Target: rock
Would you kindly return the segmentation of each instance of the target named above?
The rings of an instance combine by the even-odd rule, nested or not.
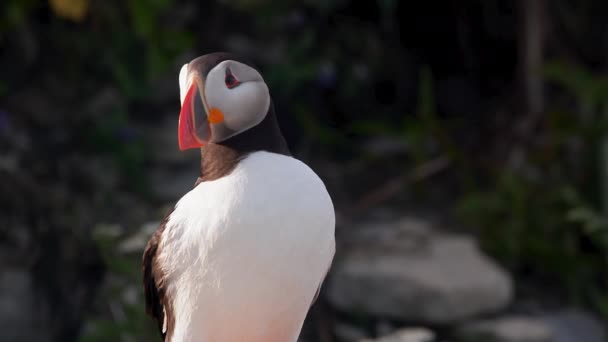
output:
[[[364,329],[357,326],[345,323],[336,323],[334,327],[334,332],[339,341],[348,342],[354,342],[359,341],[364,339],[368,336]]]
[[[358,342],[432,342],[435,338],[435,334],[431,330],[424,328],[404,328],[397,331],[389,335],[375,339],[364,339]]]
[[[150,222],[143,225],[140,230],[133,235],[123,241],[118,245],[118,249],[121,253],[126,254],[138,254],[142,253],[148,242],[150,237],[159,226],[161,222]]]
[[[390,322],[386,320],[381,320],[376,323],[376,327],[375,330],[376,336],[383,336],[388,335],[392,333],[396,330],[396,327]]]
[[[122,290],[121,295],[123,302],[127,304],[127,305],[134,306],[138,305],[141,298],[139,283],[137,287],[132,284],[129,286],[127,286],[123,289]]]
[[[553,342],[551,331],[546,323],[539,319],[531,317],[517,317],[503,317],[490,320],[486,320],[469,323],[460,328],[457,334],[462,341],[471,342]]]
[[[544,321],[552,332],[553,338],[552,342],[603,342],[607,340],[607,335],[604,326],[601,321],[592,315],[583,311],[575,309],[570,309],[544,316]]]
[[[124,229],[121,225],[117,224],[112,224],[98,223],[93,229],[93,236],[97,237],[109,239],[118,238],[124,234]]]
[[[51,330],[42,317],[46,311],[39,301],[36,301],[36,295],[30,275],[26,270],[15,269],[0,270],[0,341],[24,342],[27,341],[41,341],[43,342],[51,340]]]
[[[356,253],[360,250],[365,253],[369,253],[373,255],[380,255],[384,254],[397,255],[404,253],[411,254],[415,254],[423,251],[428,244],[428,240],[434,236],[434,232],[432,227],[428,222],[421,220],[407,217],[405,218],[396,218],[389,215],[393,212],[377,210],[373,212],[374,218],[379,222],[373,223],[364,223],[352,229],[354,233],[348,236],[348,244],[354,246],[353,252]]]
[[[496,312],[508,305],[512,298],[512,280],[505,271],[481,253],[471,237],[434,232],[425,221],[409,219],[374,225],[361,229],[353,228],[353,234],[362,238],[355,237],[350,245],[343,248],[346,252],[338,258],[328,284],[328,297],[332,305],[338,310],[415,322],[443,324],[470,318],[480,314]]]
[[[0,171],[4,171],[15,174],[19,169],[19,163],[18,158],[16,154],[7,154],[9,155],[4,155],[0,156]]]

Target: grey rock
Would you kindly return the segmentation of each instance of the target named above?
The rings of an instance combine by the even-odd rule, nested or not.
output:
[[[354,233],[347,237],[350,245],[355,247],[351,250],[354,253],[362,252],[374,255],[396,254],[397,255],[413,253],[424,251],[429,241],[434,235],[434,231],[431,225],[426,221],[410,217],[393,219],[386,219],[388,214],[383,214],[380,212],[376,212],[379,222],[369,223],[364,223],[352,229]]]
[[[141,298],[139,284],[136,284],[139,286],[135,286],[132,284],[129,286],[127,286],[123,289],[122,290],[121,294],[123,302],[129,305],[133,306],[138,305]]]
[[[154,233],[159,226],[160,224],[160,222],[156,221],[153,221],[143,224],[140,230],[141,234],[142,234],[149,237],[152,233]]]
[[[0,270],[0,341],[24,342],[27,341],[50,341],[52,334],[50,328],[43,318],[43,313],[47,311],[40,304],[35,301],[36,298],[31,276],[27,271],[15,268]]]
[[[432,342],[435,338],[435,334],[431,330],[424,328],[403,328],[405,329],[400,329],[393,333],[392,334],[375,339],[363,339],[358,342]]]
[[[144,224],[139,231],[119,243],[118,249],[121,253],[128,254],[138,254],[142,253],[150,238],[150,237],[159,226],[160,222],[155,221]]]
[[[554,338],[552,342],[605,342],[608,337],[605,330],[605,327],[599,319],[589,313],[575,309],[570,309],[547,315],[543,317],[544,321],[551,330]]]
[[[0,156],[0,171],[6,171],[10,173],[16,173],[19,169],[19,162],[18,158],[16,154],[6,154],[8,155],[4,155]]]
[[[473,322],[466,324],[460,328],[457,334],[462,341],[470,342],[553,342],[552,333],[547,324],[542,320],[531,317],[520,317],[514,316],[512,317],[503,317],[495,319]]]
[[[390,322],[386,320],[381,320],[376,323],[376,326],[375,331],[377,336],[383,336],[391,334],[396,330],[396,328],[393,323]]]
[[[117,224],[109,224],[101,223],[94,226],[93,231],[94,236],[109,239],[118,238],[124,234],[124,229],[121,225]]]
[[[328,287],[328,297],[332,305],[339,310],[369,315],[399,319],[407,321],[443,324],[470,318],[480,314],[499,311],[510,303],[513,293],[512,279],[505,271],[481,253],[471,237],[434,232],[426,222],[414,219],[407,219],[388,224],[377,224],[375,229],[353,229],[355,235],[364,237],[358,241],[354,238],[350,245],[344,246],[347,250],[334,265]]]
[[[336,323],[334,327],[334,332],[338,340],[344,342],[355,342],[364,339],[368,336],[365,330],[357,326],[345,323]]]

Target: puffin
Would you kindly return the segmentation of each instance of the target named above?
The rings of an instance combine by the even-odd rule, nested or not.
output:
[[[291,155],[278,123],[269,89],[258,69],[241,57],[230,53],[218,52],[195,58],[181,68],[179,75],[181,108],[178,124],[179,150],[201,149],[200,175],[191,190],[182,197],[160,223],[144,250],[142,267],[146,312],[155,319],[164,342],[296,342],[309,309],[316,299],[333,260],[335,249],[335,215],[332,201],[323,182],[311,168]]]

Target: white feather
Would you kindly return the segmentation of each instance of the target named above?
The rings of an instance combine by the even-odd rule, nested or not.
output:
[[[214,67],[208,74],[205,81],[205,94],[208,110],[212,108],[220,109],[224,115],[225,125],[236,133],[244,131],[260,123],[265,117],[270,105],[270,101],[269,90],[262,77],[256,70],[249,66],[242,63],[231,60],[226,60]],[[234,88],[230,89],[225,86],[225,77],[227,68],[229,68],[233,74],[242,84]]]
[[[214,181],[202,183],[182,198],[171,215],[161,242],[160,259],[163,269],[168,275],[168,291],[174,300],[175,320],[174,342],[246,341],[251,342],[295,342],[312,300],[330,265],[335,251],[334,234],[335,217],[332,203],[323,183],[309,167],[294,158],[266,152],[256,152],[241,161],[230,174]]]
[[[179,77],[180,97],[180,103],[182,106],[188,89],[187,88],[187,81],[188,73],[188,64],[184,64],[180,70]]]

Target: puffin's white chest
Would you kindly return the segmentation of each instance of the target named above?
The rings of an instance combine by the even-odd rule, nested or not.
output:
[[[290,342],[296,340],[310,304],[331,262],[334,252],[334,213],[331,200],[322,182],[313,171],[301,162],[293,158],[266,152],[256,152],[241,161],[230,174],[217,180],[202,183],[182,198],[171,215],[162,242],[161,263],[168,276],[168,289],[174,302],[176,328],[173,342],[220,342],[243,341]]]

